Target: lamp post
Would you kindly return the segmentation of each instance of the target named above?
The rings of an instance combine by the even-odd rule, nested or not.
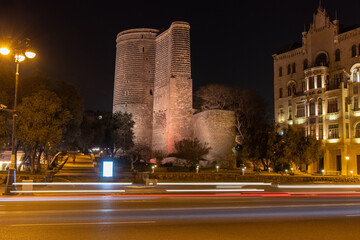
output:
[[[11,53],[14,57],[15,62],[16,66],[15,79],[15,84],[14,105],[12,111],[13,112],[12,125],[12,151],[11,155],[10,166],[8,170],[8,174],[5,191],[5,195],[15,194],[13,191],[16,191],[16,186],[12,184],[16,182],[16,167],[15,169],[16,161],[16,155],[15,157],[16,149],[15,143],[16,139],[16,115],[17,99],[17,95],[19,75],[19,68],[20,62],[24,61],[27,58],[33,58],[37,55],[34,52],[30,51],[30,39],[26,39],[22,41],[11,42],[11,47],[0,47],[0,53],[3,55],[7,55]]]
[[[348,166],[349,156],[346,156],[345,159],[346,159],[347,167],[347,177],[349,172],[348,170]]]

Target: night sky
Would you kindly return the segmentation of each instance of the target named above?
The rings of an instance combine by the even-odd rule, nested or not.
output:
[[[9,35],[21,38],[29,37],[38,54],[37,59],[21,64],[20,79],[33,71],[40,71],[46,76],[55,80],[65,80],[73,83],[79,87],[86,109],[112,111],[112,105],[115,61],[116,35],[121,31],[134,28],[144,28],[167,29],[173,21],[186,21],[190,23],[191,29],[192,76],[195,92],[200,86],[212,83],[220,83],[255,89],[267,100],[272,110],[273,100],[273,63],[272,56],[280,46],[294,41],[301,42],[301,34],[305,24],[307,29],[319,4],[317,0],[292,1],[286,0],[237,2],[233,1],[175,1],[143,1],[51,1],[35,0],[29,1],[3,0],[0,9],[0,38]],[[360,0],[347,0],[337,1],[323,0],[322,3],[333,21],[337,9],[339,22],[346,26],[360,23]]]

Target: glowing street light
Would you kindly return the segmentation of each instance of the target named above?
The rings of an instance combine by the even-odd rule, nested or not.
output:
[[[19,75],[19,68],[20,62],[25,61],[26,57],[33,58],[37,55],[33,52],[29,51],[30,45],[30,39],[27,38],[22,41],[15,41],[17,42],[10,41],[11,47],[0,47],[0,53],[3,55],[7,55],[11,53],[14,57],[15,63],[16,64],[15,83],[14,105],[12,111],[13,115],[12,130],[12,151],[10,163],[10,166],[8,170],[8,176],[4,195],[14,194],[13,191],[16,191],[16,185],[12,184],[16,182],[16,165],[15,146],[16,134],[15,130],[16,126],[16,115],[17,99],[17,95]]]
[[[350,156],[346,156],[345,159],[346,159],[347,167],[347,177],[349,173],[348,168],[348,163],[350,158],[348,157]]]

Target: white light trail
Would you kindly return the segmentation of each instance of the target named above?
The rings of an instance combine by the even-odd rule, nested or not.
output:
[[[172,189],[168,190],[165,191],[169,192],[262,192],[265,190],[263,189]]]
[[[272,184],[271,183],[255,182],[183,182],[177,183],[171,182],[165,183],[157,183],[157,185],[171,186],[180,185],[190,185],[194,186],[199,185],[213,186],[216,185],[244,185],[264,185],[268,186]]]

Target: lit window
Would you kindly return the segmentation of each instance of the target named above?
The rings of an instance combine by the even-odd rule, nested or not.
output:
[[[339,138],[339,129],[338,124],[331,124],[333,125],[329,125],[329,129],[328,133],[329,139],[338,138]]]

